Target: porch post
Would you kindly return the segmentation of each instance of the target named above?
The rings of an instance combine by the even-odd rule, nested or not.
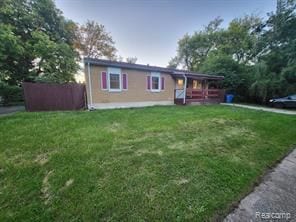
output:
[[[183,100],[183,104],[186,104],[186,97],[187,91],[186,93],[187,89],[187,78],[185,74],[183,74],[185,80],[184,83],[184,93]]]
[[[207,79],[205,79],[204,82],[204,100],[207,99],[208,95],[208,90],[207,83]]]

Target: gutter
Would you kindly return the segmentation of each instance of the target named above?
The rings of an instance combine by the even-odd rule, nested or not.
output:
[[[93,108],[92,103],[93,105],[92,94],[92,87],[90,73],[90,62],[88,62],[88,81],[89,85],[88,83],[89,87],[89,92],[90,102],[90,106],[87,108],[90,110],[94,109]]]
[[[185,78],[184,85],[184,90],[183,88],[184,92],[183,101],[183,105],[187,104],[186,103],[186,94],[187,82],[187,78],[185,74],[183,74],[184,80]]]

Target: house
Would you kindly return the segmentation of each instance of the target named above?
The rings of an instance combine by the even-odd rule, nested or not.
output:
[[[84,58],[85,70],[85,75],[88,103],[88,109],[99,108],[132,107],[138,107],[156,105],[186,104],[199,103],[218,103],[222,101],[224,97],[224,92],[221,88],[221,84],[224,77],[222,76],[209,75],[182,70],[145,65],[136,64],[89,58]]]

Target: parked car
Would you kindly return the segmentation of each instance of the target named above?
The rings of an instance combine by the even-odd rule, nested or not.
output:
[[[270,98],[269,103],[272,107],[281,108],[296,108],[296,94],[292,95],[290,95],[286,97],[274,99],[271,99]]]

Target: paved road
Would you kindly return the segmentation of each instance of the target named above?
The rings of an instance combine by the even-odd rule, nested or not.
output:
[[[224,222],[249,221],[296,221],[296,149],[286,157],[273,171],[268,174],[263,178],[263,182],[251,193],[242,200],[237,208],[230,214],[225,218]]]
[[[12,106],[4,107],[0,106],[0,116],[8,115],[19,111],[23,111],[25,110],[24,106]]]
[[[224,105],[234,106],[239,107],[252,109],[256,110],[260,110],[270,112],[285,114],[292,115],[296,115],[296,111],[295,110],[281,109],[272,108],[256,106],[247,105],[237,104],[221,103]]]

